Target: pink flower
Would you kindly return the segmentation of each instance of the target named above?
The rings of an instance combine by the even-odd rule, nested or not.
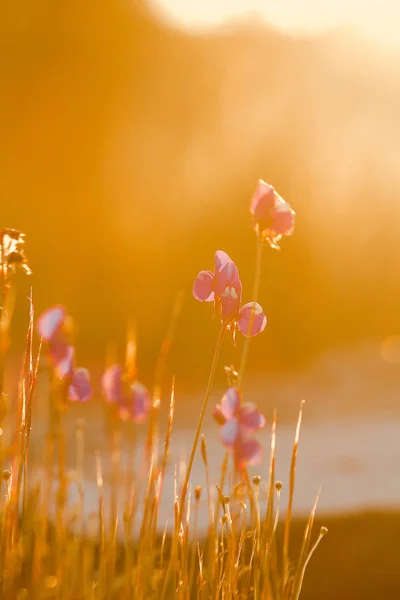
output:
[[[39,334],[45,342],[54,342],[59,337],[64,325],[67,314],[66,309],[62,306],[55,306],[42,313],[38,319],[37,326]]]
[[[73,369],[74,350],[72,346],[69,342],[68,329],[69,322],[65,307],[59,305],[50,308],[41,314],[38,319],[37,326],[39,334],[47,344],[49,360],[59,378],[61,378],[72,375]]]
[[[117,407],[120,418],[124,420],[132,420],[137,423],[143,422],[147,416],[151,406],[151,400],[149,392],[144,385],[137,381],[130,382],[127,377],[121,365],[115,364],[106,369],[103,375],[102,382],[103,393],[106,400]]]
[[[74,369],[74,365],[75,351],[72,345],[64,343],[55,343],[49,345],[49,350],[48,354],[55,373],[56,373],[57,377],[61,379],[73,375]]]
[[[37,325],[39,334],[47,344],[48,356],[49,360],[54,372],[58,379],[62,380],[67,387],[67,396],[70,401],[77,402],[85,402],[89,400],[92,394],[89,372],[85,369],[75,367],[75,349],[70,343],[71,318],[68,316],[67,311],[64,306],[54,306],[42,313],[39,318]]]
[[[242,287],[237,266],[224,251],[216,251],[215,256],[215,267],[214,274],[210,271],[201,271],[194,282],[193,295],[198,301],[213,301],[220,311],[222,323],[225,324],[227,330],[231,331],[234,339],[236,329],[240,330],[244,336],[254,336],[263,331],[266,325],[267,320],[260,305],[254,302],[246,304],[241,307]],[[250,320],[252,320],[252,325],[250,330]]]
[[[83,368],[76,368],[73,372],[70,384],[68,390],[68,400],[75,402],[86,402],[91,398],[92,394],[92,390],[90,382],[90,375],[88,370]]]
[[[241,291],[239,296],[234,288],[226,288],[221,297],[221,314],[222,322],[226,324],[227,330],[231,331],[234,340],[236,329],[239,329],[244,336],[249,337],[257,335],[263,331],[267,323],[267,319],[262,308],[258,303],[252,302],[245,304],[240,309]]]
[[[255,464],[260,462],[262,455],[262,445],[250,435],[264,427],[266,422],[264,417],[253,403],[241,403],[241,392],[236,387],[230,387],[223,397],[220,404],[215,407],[214,412],[214,417],[221,426],[221,437],[224,444],[227,447],[233,452],[236,468],[240,469],[244,467],[246,463]]]
[[[215,253],[214,266],[214,272],[206,270],[200,271],[194,283],[193,290],[193,294],[196,300],[209,302],[214,301],[217,305],[221,295],[227,286],[241,289],[241,284],[237,267],[230,257],[224,252],[220,250]]]
[[[253,216],[255,231],[275,249],[279,249],[278,243],[283,235],[290,235],[293,233],[295,220],[295,213],[287,202],[285,202],[272,186],[260,179],[251,202],[250,211]]]

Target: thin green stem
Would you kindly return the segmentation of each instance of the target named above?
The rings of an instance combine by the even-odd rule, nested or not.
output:
[[[253,287],[252,302],[256,303],[258,301],[261,272],[262,254],[264,243],[261,236],[257,236],[257,242],[256,259],[255,274]],[[247,335],[244,343],[238,377],[238,388],[242,386],[244,372],[246,366],[251,338],[250,333],[253,327],[255,316],[255,310],[252,310]]]
[[[207,386],[203,403],[199,418],[195,436],[184,481],[181,494],[179,506],[179,518],[182,519],[190,476],[199,439],[201,432],[203,421],[215,375],[219,355],[225,330],[225,327],[222,323],[217,341]]]

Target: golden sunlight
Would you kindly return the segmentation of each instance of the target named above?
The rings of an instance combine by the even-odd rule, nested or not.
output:
[[[317,34],[336,27],[350,27],[376,41],[392,45],[400,44],[398,23],[400,18],[400,3],[396,0],[324,0],[183,0],[153,0],[154,5],[176,25],[195,31],[202,31],[222,25],[231,19],[259,16],[263,18],[273,26],[295,34],[313,33]]]

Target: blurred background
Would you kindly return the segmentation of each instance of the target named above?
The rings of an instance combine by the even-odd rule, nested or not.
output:
[[[310,447],[327,458],[315,471],[315,483],[325,478],[336,491],[335,502],[327,498],[326,510],[352,510],[359,493],[362,507],[384,509],[400,506],[400,368],[400,268],[400,122],[397,114],[400,100],[400,10],[395,2],[288,0],[268,3],[257,0],[58,1],[2,1],[0,7],[0,133],[0,225],[17,228],[27,233],[27,254],[34,273],[31,280],[20,278],[12,351],[21,347],[27,323],[27,297],[31,283],[38,312],[55,303],[66,304],[79,325],[78,351],[80,362],[101,370],[110,341],[123,349],[127,320],[133,316],[138,325],[140,378],[150,386],[159,349],[178,290],[186,292],[168,372],[177,376],[180,427],[193,427],[193,410],[204,388],[218,328],[209,308],[193,301],[190,290],[198,270],[212,267],[214,250],[223,248],[239,265],[246,301],[250,301],[256,244],[248,207],[259,176],[272,184],[297,212],[296,235],[282,241],[282,252],[265,251],[260,299],[269,320],[267,331],[252,343],[246,390],[267,412],[277,405],[282,421],[294,421],[300,398],[306,397]],[[396,527],[379,519],[362,521],[371,534],[363,545],[359,536],[325,539],[328,554],[336,556],[356,539],[358,547],[341,567],[365,574],[365,563],[375,575],[362,589],[353,582],[348,598],[381,598],[378,588],[393,597],[400,591],[400,568],[376,553]],[[332,576],[333,560],[324,562],[326,589],[319,587],[314,597],[337,598],[340,570]],[[223,362],[238,364],[242,339],[236,350],[225,344]],[[332,438],[320,434],[333,418]],[[217,378],[217,390],[225,385],[222,368]]]
[[[393,13],[362,11],[358,0],[336,6],[337,15],[324,3],[286,1],[261,13],[262,3],[228,2],[162,0],[143,2],[12,2],[1,3],[0,23],[2,88],[0,110],[2,138],[0,167],[2,224],[26,231],[37,309],[61,302],[67,305],[80,326],[79,344],[82,355],[103,355],[108,340],[122,341],[129,315],[138,322],[142,370],[150,372],[178,289],[187,292],[173,367],[180,379],[190,380],[207,372],[213,326],[209,310],[191,300],[191,286],[198,269],[212,267],[214,250],[225,249],[239,265],[244,287],[244,300],[248,302],[254,269],[255,244],[248,207],[259,176],[271,183],[298,213],[296,235],[284,241],[282,253],[266,252],[261,299],[269,318],[267,339],[255,341],[251,366],[256,370],[297,365],[330,348],[400,335],[398,308],[399,268],[400,125],[397,115],[400,92],[400,47],[392,44]],[[367,37],[372,18],[374,36]]]

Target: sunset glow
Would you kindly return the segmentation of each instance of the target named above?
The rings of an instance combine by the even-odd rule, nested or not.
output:
[[[159,8],[166,17],[172,20],[174,24],[191,30],[202,31],[217,27],[232,19],[242,18],[261,17],[275,27],[294,34],[317,34],[336,27],[350,27],[376,41],[392,45],[400,44],[398,29],[400,6],[395,0],[370,0],[366,2],[362,0],[338,0],[334,2],[326,0],[282,0],[278,1],[250,0],[153,0],[155,6]]]

